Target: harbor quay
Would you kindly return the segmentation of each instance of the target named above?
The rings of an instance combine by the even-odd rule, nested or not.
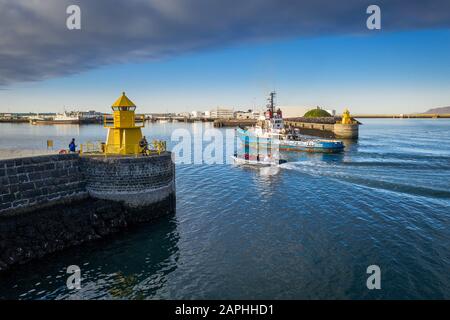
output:
[[[303,117],[286,119],[285,122],[286,126],[291,129],[297,129],[301,132],[313,135],[319,135],[322,133],[331,133],[333,137],[347,139],[357,139],[359,135],[359,126],[361,123],[353,118],[348,112],[344,112],[343,117],[331,117],[313,118]]]
[[[0,271],[9,269],[13,266],[89,241],[102,238],[136,224],[152,221],[162,216],[175,213],[175,166],[170,152],[165,150],[165,141],[154,141],[153,147],[149,146],[140,130],[145,125],[136,123],[134,111],[136,107],[124,94],[112,105],[114,113],[113,121],[105,120],[104,126],[108,129],[107,140],[96,149],[85,147],[83,152],[68,152],[64,149],[58,154],[0,160]]]
[[[251,126],[256,124],[257,123],[257,119],[217,119],[219,120],[214,120],[214,127],[219,128],[224,127],[228,127],[247,126]]]

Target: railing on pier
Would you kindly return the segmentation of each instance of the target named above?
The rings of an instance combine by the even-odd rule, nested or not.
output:
[[[147,148],[142,147],[138,144],[125,145],[107,144],[103,142],[88,142],[80,145],[80,154],[91,155],[98,155],[111,156],[125,154],[123,153],[137,156],[142,155],[153,155],[160,154],[166,151],[167,149],[166,141],[160,140],[154,140],[148,144]]]
[[[89,141],[83,144],[80,144],[80,154],[103,154],[104,152],[104,148],[105,144],[102,142],[98,141],[92,142]]]

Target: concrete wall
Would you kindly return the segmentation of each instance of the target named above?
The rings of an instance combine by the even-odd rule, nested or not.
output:
[[[105,199],[125,202],[129,207],[137,207],[150,205],[166,198],[171,194],[175,192],[175,166],[172,161],[170,152],[166,152],[158,156],[138,157],[82,157],[83,169],[86,179],[86,188],[90,196],[100,199]]]
[[[359,124],[342,124],[336,123],[334,126],[334,132],[336,136],[337,137],[341,138],[354,139],[358,138],[359,132]]]
[[[51,205],[58,202],[87,196],[87,192],[85,188],[85,181],[80,166],[79,158],[77,154],[67,154],[65,155],[50,155],[4,160],[0,160],[0,215],[10,212],[15,212],[43,206]]]
[[[316,130],[325,131],[329,131],[333,132],[334,130],[334,124],[311,123],[304,122],[286,121],[286,125],[291,125],[297,128],[311,129]]]
[[[284,122],[286,126],[292,126],[296,128],[307,130],[318,131],[325,131],[333,133],[337,138],[355,139],[358,138],[359,132],[359,124],[345,124],[337,123],[331,124],[323,123],[307,122],[303,122],[288,120]]]

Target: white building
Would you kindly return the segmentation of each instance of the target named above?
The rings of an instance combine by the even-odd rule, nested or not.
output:
[[[80,118],[80,120],[89,120],[93,121],[95,120],[99,120],[103,119],[103,113],[92,110],[88,111],[72,112],[70,113],[77,114]]]
[[[200,111],[193,111],[189,114],[191,114],[191,117],[196,118],[200,118],[204,116],[204,112]]]
[[[254,119],[258,119],[261,117],[259,116],[263,116],[265,115],[265,111],[261,110],[254,110],[255,111],[252,111],[253,117]]]
[[[211,110],[210,115],[211,118],[220,119],[230,119],[234,118],[234,113],[233,109],[218,107],[217,109]]]
[[[191,113],[187,112],[180,112],[182,113],[177,113],[177,116],[188,118],[192,117],[191,116]]]
[[[253,113],[251,112],[238,111],[234,113],[235,118],[238,119],[253,119]]]
[[[263,112],[258,111],[254,111],[248,110],[250,111],[239,111],[235,112],[235,118],[238,119],[258,119],[262,113]]]

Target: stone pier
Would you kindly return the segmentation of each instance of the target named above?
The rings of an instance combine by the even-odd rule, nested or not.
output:
[[[96,156],[80,156],[76,154],[50,155],[4,160],[0,160],[0,271],[7,269],[14,265],[26,262],[83,242],[101,238],[124,229],[133,224],[150,221],[175,212],[175,167],[170,152],[164,152],[159,155],[114,157]]]

